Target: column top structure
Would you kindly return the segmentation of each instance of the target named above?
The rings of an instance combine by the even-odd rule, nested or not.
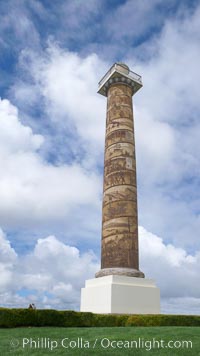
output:
[[[142,80],[141,76],[137,74],[130,70],[128,66],[126,64],[119,62],[115,63],[114,63],[108,71],[99,82],[99,86],[98,93],[104,96],[107,96],[107,92],[110,85],[119,83],[128,85],[132,87],[132,95],[134,95],[142,86]]]

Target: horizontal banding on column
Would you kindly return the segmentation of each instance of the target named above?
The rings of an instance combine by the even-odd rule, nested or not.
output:
[[[104,168],[104,190],[103,205],[102,228],[102,269],[112,271],[116,268],[122,269],[126,269],[125,275],[142,277],[144,276],[138,269],[138,232],[137,209],[136,174],[135,149],[134,132],[132,104],[132,89],[122,84],[117,84],[108,88],[108,99],[106,129],[105,155]],[[100,272],[98,276],[105,275]]]
[[[110,109],[115,106],[119,105],[123,107],[126,106],[132,108],[132,97],[128,95],[124,94],[122,95],[110,95],[108,99],[108,108]]]
[[[130,216],[137,216],[137,213],[134,214],[137,208],[136,202],[130,201],[120,200],[122,201],[116,201],[106,205],[103,209],[103,222],[112,219],[116,217]]]
[[[119,240],[123,238],[129,239],[129,237],[132,241],[131,242],[131,246],[138,250],[138,243],[135,241],[134,241],[137,236],[138,231],[136,225],[130,230],[134,230],[130,232],[129,227],[125,227],[124,228],[122,223],[121,226],[121,227],[117,228],[116,227],[112,229],[105,229],[103,232],[102,238],[104,242],[117,242],[117,240]],[[125,226],[125,224],[123,225]]]
[[[116,131],[118,129],[123,130],[127,130],[131,131],[132,129],[132,125],[131,120],[126,119],[128,118],[125,118],[121,119],[115,119],[111,121],[107,124],[106,130],[106,134],[107,136],[112,132]]]
[[[118,142],[113,144],[106,149],[105,156],[105,160],[113,158],[122,157],[132,157],[135,159],[134,151],[134,147],[131,143],[131,146],[130,143],[118,143]]]
[[[133,235],[134,236],[132,237],[137,236],[138,229],[137,224],[138,224],[137,220],[137,216],[133,217],[134,216],[126,216],[124,217],[116,217],[114,218],[103,222],[102,237],[103,239],[108,237],[111,236],[121,234],[132,233]]]
[[[137,244],[133,244],[132,242],[132,238],[127,239],[129,238],[124,239],[122,235],[120,237],[120,235],[115,239],[114,235],[102,240],[102,268],[122,267],[125,268],[133,268],[138,269],[138,248]]]
[[[132,90],[131,86],[127,85],[123,83],[124,84],[120,83],[115,83],[109,87],[108,94],[108,98],[113,95],[115,96],[120,95],[120,96],[123,95],[127,95],[131,97],[132,97]]]
[[[132,108],[126,105],[122,106],[117,105],[113,106],[107,110],[107,117],[108,123],[111,120],[119,118],[126,118],[130,120],[132,119]]]
[[[124,129],[117,129],[107,134],[106,139],[106,148],[115,143],[122,143],[124,142],[133,144],[133,138],[134,138],[132,130]]]
[[[118,172],[127,171],[127,170],[135,172],[135,159],[132,157],[114,157],[107,160],[105,160],[104,167],[105,167],[104,171],[106,176],[108,177],[109,175],[110,174]]]
[[[111,187],[115,186],[117,187],[121,185],[127,185],[136,186],[136,178],[135,173],[134,175],[132,171],[124,171],[126,172],[120,171],[122,172],[112,173],[107,177],[107,175],[104,180],[104,191],[105,191]]]
[[[103,206],[106,206],[108,203],[116,201],[123,200],[129,201],[130,200],[136,202],[137,202],[137,194],[136,187],[128,185],[120,185],[122,186],[115,187],[111,187],[107,189],[104,193],[103,200]]]

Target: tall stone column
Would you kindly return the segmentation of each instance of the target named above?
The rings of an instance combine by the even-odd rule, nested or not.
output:
[[[137,190],[136,171],[135,150],[134,127],[132,101],[132,96],[134,92],[133,81],[129,77],[129,68],[123,64],[116,64],[117,75],[113,78],[108,79],[106,90],[103,94],[107,96],[107,108],[106,131],[105,147],[104,168],[104,178],[102,220],[102,238],[101,261],[101,270],[96,275],[96,277],[115,274],[138,277],[144,277],[143,273],[139,271],[138,242],[138,224],[137,201]]]
[[[99,93],[107,97],[107,111],[104,168],[103,206],[102,211],[102,237],[101,260],[101,270],[95,274],[96,278],[90,279],[85,281],[85,287],[81,289],[81,303],[80,308],[82,312],[133,314],[155,314],[160,313],[160,295],[159,290],[152,279],[143,278],[144,274],[139,269],[138,246],[138,226],[136,170],[135,151],[134,128],[132,102],[132,97],[142,86],[141,77],[132,71],[123,63],[115,63],[109,70],[102,79],[99,84]]]

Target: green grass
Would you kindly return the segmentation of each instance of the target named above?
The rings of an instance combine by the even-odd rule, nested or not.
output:
[[[142,355],[167,355],[172,356],[180,355],[187,356],[192,355],[196,356],[200,355],[200,327],[125,327],[127,328],[119,327],[112,328],[110,327],[105,328],[101,327],[95,328],[71,328],[51,327],[35,328],[27,327],[29,328],[0,329],[0,355],[11,355],[15,356],[20,355],[83,355],[85,356],[90,355]],[[192,348],[155,348],[148,352],[145,347],[140,349],[132,348],[103,348],[101,345],[101,340],[105,338],[114,341],[136,340],[140,339],[143,343],[148,340],[164,340],[165,345],[170,340],[177,341],[187,340],[192,340]],[[51,351],[49,348],[36,348],[28,346],[22,347],[23,338],[32,339],[41,342],[42,338],[48,342],[56,341],[59,345]],[[76,340],[81,337],[85,343],[88,340],[90,348],[63,348],[61,345],[61,339],[67,338],[70,340]],[[93,348],[96,338],[97,342],[95,348]],[[147,343],[147,348],[150,346]]]

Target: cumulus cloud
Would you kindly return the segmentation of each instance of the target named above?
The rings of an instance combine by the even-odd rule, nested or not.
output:
[[[177,244],[181,243],[188,248],[198,245],[197,237],[200,221],[197,207],[200,202],[198,191],[199,161],[200,153],[198,148],[199,126],[197,113],[199,109],[198,88],[197,81],[193,79],[199,76],[198,63],[199,53],[197,24],[199,11],[198,6],[194,11],[166,21],[160,34],[152,40],[150,55],[147,62],[135,57],[127,56],[127,61],[131,68],[143,76],[144,86],[134,99],[137,166],[139,194],[139,213],[140,223]],[[58,125],[66,135],[73,131],[70,140],[70,146],[80,147],[74,154],[82,166],[95,171],[102,165],[105,123],[106,99],[96,94],[98,81],[110,65],[94,54],[83,57],[76,53],[64,50],[51,41],[47,50],[39,59],[30,51],[23,51],[21,58],[22,69],[29,68],[34,84],[26,81],[27,88],[34,91],[34,87],[44,101],[45,114],[49,117],[54,126]],[[20,89],[15,86],[13,93],[17,98]],[[62,150],[61,139],[57,151]],[[128,1],[123,9],[131,5]],[[190,66],[191,61],[194,65],[187,71]],[[181,52],[181,61],[178,60]],[[191,180],[193,185],[189,187]]]
[[[139,208],[140,224],[148,227],[151,231],[155,231],[175,244],[181,244],[186,247],[192,249],[199,246],[198,238],[200,223],[198,207],[200,203],[199,188],[199,176],[200,154],[198,139],[200,134],[199,117],[199,92],[197,84],[199,80],[198,59],[200,54],[199,47],[199,32],[198,28],[200,7],[198,6],[189,12],[183,11],[176,18],[167,20],[162,30],[149,44],[149,57],[146,52],[146,60],[128,56],[127,60],[131,68],[142,75],[144,85],[141,91],[134,97],[136,118],[135,118],[139,197]]]
[[[1,13],[0,16],[0,26],[1,36],[3,39],[2,44],[3,50],[8,50],[12,47],[14,47],[16,52],[21,49],[29,43],[34,47],[38,49],[40,44],[40,37],[38,32],[30,15],[30,13],[25,5],[25,0],[16,1],[12,1],[8,0],[5,4],[1,3],[0,6]],[[40,6],[40,13],[42,9],[42,6]],[[36,3],[35,6],[36,9]]]
[[[192,12],[171,20],[167,20],[163,29],[156,41],[153,41],[154,51],[149,61],[140,63],[136,60],[135,67],[143,74],[144,80],[145,105],[151,113],[155,120],[164,121],[174,123],[174,121],[180,120],[180,126],[188,124],[192,121],[198,120],[197,116],[200,106],[198,98],[198,82],[200,74],[197,70],[199,53],[200,51],[198,46],[199,36],[199,31],[198,27],[199,21],[200,7],[198,7]],[[141,95],[138,100],[142,100]],[[156,97],[156,106],[155,103],[155,95]],[[162,93],[159,95],[156,93]]]
[[[23,125],[20,121],[18,117],[18,111],[16,107],[11,104],[8,100],[0,100],[0,140],[1,142],[0,151],[2,154],[4,150],[10,154],[18,152],[28,152],[35,151],[40,148],[40,147],[43,142],[43,137],[40,135],[33,134],[32,129],[29,127]]]
[[[0,291],[5,293],[7,289],[8,288],[9,288],[13,278],[13,270],[17,257],[17,255],[14,250],[11,246],[9,241],[6,238],[6,237],[1,229],[0,230],[0,271],[1,275],[0,284]]]
[[[94,53],[82,59],[77,53],[62,50],[56,43],[49,42],[49,46],[46,52],[42,58],[38,58],[34,53],[28,50],[24,50],[21,55],[21,64],[25,69],[27,65],[31,66],[32,76],[36,86],[35,90],[39,91],[45,103],[45,109],[49,119],[53,120],[54,124],[58,123],[63,127],[69,128],[69,125],[74,126],[79,136],[88,144],[97,142],[99,147],[103,147],[105,122],[105,110],[106,100],[96,93],[97,89],[97,85],[101,75],[107,70],[106,64]],[[20,89],[14,87],[14,94],[16,98],[20,96],[21,86]],[[34,86],[29,86],[27,82],[27,87],[31,89]]]
[[[141,267],[146,272],[146,276],[155,278],[161,289],[163,297],[200,297],[200,288],[197,282],[200,265],[200,252],[198,251],[193,255],[188,254],[187,251],[182,248],[176,247],[171,244],[165,244],[161,238],[140,227],[139,236],[140,234],[141,263]]]
[[[106,117],[106,99],[97,93],[98,86],[98,82],[108,69],[108,65],[95,54],[82,57],[77,53],[62,49],[59,45],[49,40],[47,49],[39,56],[32,51],[27,49],[23,50],[20,57],[20,67],[23,72],[23,76],[24,80],[17,80],[10,90],[10,94],[14,101],[26,115],[25,120],[30,126],[35,127],[37,131],[43,130],[45,140],[42,151],[48,159],[49,152],[53,152],[53,156],[57,157],[58,162],[64,163],[72,159],[79,162],[81,166],[97,172],[103,163],[103,155]],[[41,120],[39,121],[31,116],[34,111],[34,106],[37,102],[41,102],[39,107]],[[69,148],[67,153],[65,139],[69,141]],[[49,130],[44,129],[48,126]]]
[[[79,307],[80,289],[83,286],[84,280],[94,275],[99,268],[99,264],[96,257],[92,251],[82,253],[75,247],[67,245],[58,240],[55,236],[49,236],[45,238],[38,239],[34,249],[30,254],[23,256],[18,256],[1,230],[0,241],[1,252],[0,257],[1,280],[0,287],[1,305],[26,307],[29,303],[34,302],[40,307],[44,308],[49,307],[71,309]]]
[[[155,28],[155,26],[161,26],[164,20],[164,14],[159,9],[159,5],[161,2],[161,0],[154,0],[150,2],[145,0],[139,2],[135,2],[128,0],[119,5],[112,14],[112,22],[111,19],[111,13],[106,19],[106,24],[107,30],[112,40],[120,41],[120,43],[126,42],[133,39],[136,41],[142,35],[144,36]]]
[[[1,300],[4,305],[16,306],[25,306],[32,302],[36,303],[37,306],[42,308],[71,309],[79,309],[80,297],[80,290],[84,285],[85,279],[94,278],[95,272],[99,270],[99,262],[93,251],[87,251],[83,253],[76,247],[67,245],[54,236],[50,236],[38,239],[34,248],[30,253],[23,256],[17,255],[6,238],[1,231],[0,247],[1,246],[0,264],[3,278],[1,280],[0,288]],[[177,313],[181,312],[190,313],[197,313],[200,302],[200,289],[198,281],[198,273],[200,266],[200,251],[193,255],[189,255],[184,249],[176,247],[170,244],[165,244],[161,238],[140,227],[139,230],[140,240],[141,270],[145,272],[147,278],[151,278],[155,280],[157,285],[161,291],[161,304],[162,312],[169,313]],[[180,302],[184,309],[180,309]]]
[[[162,303],[162,309],[164,313],[181,314],[188,314],[195,315],[195,314],[199,315],[200,305],[200,298],[186,297],[182,297],[180,298],[163,298]]]
[[[16,107],[6,100],[0,101],[0,163],[3,168],[0,180],[0,224],[10,230],[21,228],[48,225],[50,235],[53,224],[57,224],[63,236],[63,225],[65,237],[69,244],[69,235],[77,235],[77,240],[87,243],[90,238],[92,249],[95,240],[100,239],[100,212],[99,197],[102,189],[101,185],[105,121],[106,99],[96,94],[98,81],[111,65],[108,61],[108,42],[109,44],[109,58],[114,58],[113,53],[120,53],[119,57],[124,57],[123,44],[137,40],[137,33],[149,35],[151,40],[133,50],[131,44],[126,52],[126,58],[121,58],[134,70],[143,76],[144,87],[134,98],[139,198],[139,217],[141,225],[146,226],[149,231],[155,231],[163,240],[146,232],[141,232],[141,261],[145,273],[157,279],[166,302],[166,307],[180,304],[181,292],[184,297],[185,308],[189,308],[190,303],[197,306],[199,302],[196,271],[199,267],[199,240],[200,219],[199,210],[200,201],[199,190],[199,140],[200,128],[198,115],[199,111],[199,6],[191,7],[190,11],[182,6],[177,16],[166,18],[166,14],[159,11],[160,0],[155,0],[151,6],[127,1],[105,16],[103,24],[109,39],[118,39],[116,46],[110,40],[98,47],[88,42],[81,54],[64,49],[54,40],[49,41],[45,50],[35,50],[39,45],[39,36],[27,10],[23,7],[21,20],[18,29],[12,12],[1,22],[0,29],[6,33],[10,27],[17,30],[23,49],[20,55],[19,68],[20,79],[16,80],[9,93],[24,114],[18,114]],[[73,286],[62,279],[54,287],[48,274],[34,273],[27,267],[24,289],[31,288],[30,282],[32,279],[38,291],[43,285],[54,290],[58,303],[61,296],[73,290]],[[77,16],[77,7],[83,15],[82,25],[100,10],[99,5],[93,1],[84,6],[78,3],[71,5],[62,3],[62,10],[71,14],[68,26],[75,31],[79,28],[80,23]],[[56,237],[50,236],[37,243],[31,259],[38,262],[42,253],[40,247],[44,246],[47,253],[44,257],[47,265],[51,254],[50,246],[58,246]],[[48,18],[46,10],[38,1],[30,1],[30,6],[39,17]],[[12,263],[1,267],[4,272],[4,286],[12,277]],[[22,295],[13,294],[13,298],[18,304],[28,300]],[[154,266],[154,257],[161,265],[163,280]],[[158,11],[161,16],[156,16],[156,25],[163,30],[154,33],[152,24]],[[43,291],[43,304],[48,306],[50,296]],[[62,153],[62,160],[51,161],[52,150],[57,158]],[[65,33],[60,41],[70,40],[71,32]],[[33,43],[32,49],[23,48],[27,40]],[[85,32],[79,31],[76,38],[83,40]],[[124,25],[121,32],[117,31],[119,23],[118,17]],[[116,19],[114,26],[110,27],[110,15]],[[43,153],[51,147],[48,159]],[[92,31],[88,28],[87,35],[92,39]],[[38,117],[30,118],[31,109]],[[143,244],[143,239],[149,248],[147,253]],[[96,54],[91,54],[91,48],[96,48]],[[7,294],[7,303],[13,299]],[[134,12],[135,22],[130,16]],[[36,103],[39,114],[34,109]],[[33,292],[31,298],[37,298]],[[169,279],[168,271],[173,277]],[[150,240],[154,250],[149,245]]]
[[[199,313],[200,299],[200,287],[198,282],[200,266],[200,253],[199,249],[195,254],[189,254],[186,250],[181,247],[176,247],[173,245],[164,243],[163,239],[148,231],[144,228],[140,226],[139,228],[140,246],[140,269],[145,273],[145,277],[154,279],[161,292],[161,311],[165,313],[177,313],[194,314]]]
[[[23,125],[20,121],[17,110],[8,100],[0,100],[0,163],[2,168],[2,173],[0,179],[0,221],[3,226],[12,227],[20,226],[24,227],[36,224],[47,224],[53,221],[61,222],[66,221],[72,217],[76,210],[81,206],[86,208],[91,205],[94,211],[99,210],[99,198],[101,190],[101,186],[99,178],[95,173],[86,171],[79,165],[75,163],[68,165],[55,166],[42,159],[38,151],[42,144],[44,139],[41,135],[34,134],[30,127]]]

